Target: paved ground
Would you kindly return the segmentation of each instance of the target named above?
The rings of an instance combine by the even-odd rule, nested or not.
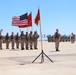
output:
[[[39,54],[41,53],[41,44],[42,43],[38,42],[38,50],[22,50],[18,49],[12,50],[11,48],[8,50],[5,49],[5,44],[3,44],[3,50],[0,50],[0,75],[76,75],[76,42],[73,44],[72,44],[69,42],[61,42],[60,45],[60,52],[55,52],[55,47],[54,49],[55,44],[53,43],[49,43],[44,41],[43,44],[43,50],[48,57],[50,57],[51,61],[52,59],[54,63],[52,63],[45,55],[44,58],[44,63],[41,64],[40,61],[41,63],[41,55],[33,64],[32,62],[38,55]]]

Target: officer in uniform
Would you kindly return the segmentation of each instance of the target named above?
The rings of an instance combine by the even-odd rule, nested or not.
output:
[[[1,35],[1,31],[0,33],[0,50],[4,50],[2,48],[2,42],[3,36]]]
[[[19,42],[20,38],[18,32],[16,36],[15,36],[16,48],[19,49]]]
[[[71,43],[74,43],[75,41],[75,34],[74,33],[70,33],[72,34],[71,39]]]
[[[29,36],[30,42],[29,40],[30,44],[30,49],[33,50],[32,45],[33,47],[33,35],[31,30]]]
[[[6,45],[6,49],[9,49],[9,34],[7,32],[5,37]]]
[[[25,39],[25,45],[27,51],[28,49],[29,37],[28,32],[26,32]]]
[[[22,30],[20,37],[21,46],[21,50],[24,50],[24,46],[25,38],[24,32]]]
[[[56,31],[54,35],[54,38],[56,51],[59,51],[59,46],[60,38],[60,34],[58,29],[56,29]]]
[[[35,31],[33,35],[34,43],[34,49],[37,49],[37,43],[38,35],[36,31]]]

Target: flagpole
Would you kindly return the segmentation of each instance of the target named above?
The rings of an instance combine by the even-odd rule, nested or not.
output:
[[[19,27],[20,32],[21,34],[21,29]]]
[[[33,33],[33,27],[32,25],[31,30]]]
[[[40,30],[40,34],[41,38],[40,36],[41,44],[41,52],[43,49],[43,45],[42,36],[42,32],[41,23],[41,19],[39,22]]]
[[[31,27],[31,31],[33,32],[33,24]],[[32,11],[31,14],[32,16]]]
[[[45,62],[44,61],[44,54],[53,64],[53,61],[44,53],[43,48],[42,35],[42,31],[41,24],[41,20],[39,16],[40,16],[40,13],[38,8],[38,14],[37,15],[38,21],[40,25],[40,32],[41,38],[40,36],[41,42],[41,53],[34,59],[32,63],[41,55],[41,63]]]
[[[40,18],[39,24],[40,28],[40,34],[41,38],[40,36],[41,42],[41,53],[43,49],[43,47],[42,36],[42,32],[41,21],[41,16]],[[38,8],[40,10],[39,5]],[[40,11],[39,12],[40,15]]]
[[[28,26],[27,28],[27,33],[28,31]]]

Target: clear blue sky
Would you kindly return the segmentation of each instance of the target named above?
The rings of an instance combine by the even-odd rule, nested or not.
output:
[[[9,32],[10,35],[12,31],[16,34],[18,32],[20,32],[18,27],[12,26],[11,24],[13,15],[14,16],[18,16],[23,14],[27,12],[29,13],[32,12],[33,30],[33,31],[37,30],[38,32],[39,33],[40,33],[39,26],[37,27],[34,23],[34,19],[37,13],[38,7],[39,5],[40,11],[41,19],[42,33],[47,35],[48,34],[53,34],[55,33],[55,29],[58,28],[60,33],[62,34],[66,34],[68,35],[72,33],[70,32],[74,32],[76,35],[76,0],[0,0],[0,29],[3,29],[2,35],[3,33],[5,36],[6,32]],[[23,28],[25,29],[20,29],[23,30],[25,33],[27,30],[27,28]],[[28,27],[28,31],[30,31],[31,30],[31,26],[29,29]]]

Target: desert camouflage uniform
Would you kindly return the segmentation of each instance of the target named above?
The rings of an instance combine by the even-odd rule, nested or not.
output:
[[[56,52],[57,51],[59,51],[59,46],[60,38],[60,34],[58,33],[58,29],[56,29],[56,31],[54,35],[55,45]]]
[[[38,35],[36,31],[35,31],[33,36],[34,42],[34,49],[37,49],[37,43]]]
[[[30,49],[32,50],[33,48],[32,49],[33,43],[33,36],[32,31],[30,31],[29,38]]]
[[[74,43],[75,41],[75,36],[72,32],[71,41],[71,43]]]
[[[10,37],[11,45],[12,49],[14,49],[15,41],[15,37],[13,31],[12,34]]]
[[[0,34],[0,48],[2,51],[2,46],[3,36],[1,35],[1,31]]]
[[[21,49],[22,50],[24,50],[24,48],[25,36],[22,30],[20,37]]]
[[[25,39],[25,44],[26,50],[28,50],[29,38],[28,32],[26,32]]]
[[[16,48],[19,49],[19,42],[20,38],[18,32],[16,36],[15,36]]]
[[[9,49],[9,41],[10,43],[9,38],[8,32],[5,37],[6,47],[6,49]]]

